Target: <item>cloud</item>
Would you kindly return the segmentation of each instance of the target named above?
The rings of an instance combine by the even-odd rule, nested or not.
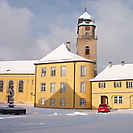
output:
[[[133,28],[132,24],[133,20],[133,9],[131,8],[130,8],[132,3],[133,6],[133,2],[132,2],[129,0],[125,5],[124,1],[120,0],[116,1],[116,0],[109,1],[111,0],[100,0],[102,1],[98,1],[87,3],[92,5],[92,7],[95,7],[94,15],[96,19],[97,29],[98,40],[97,44],[98,48],[98,68],[100,72],[104,67],[106,67],[107,66],[109,61],[111,61],[114,63],[112,64],[117,64],[121,62],[121,60],[125,60],[126,63],[130,63],[133,62],[133,59],[131,58],[133,54],[132,51],[133,47],[132,43],[133,41],[132,32]]]
[[[26,8],[11,7],[6,1],[0,1],[0,40],[0,47],[1,51],[0,54],[0,59],[5,60],[15,60],[23,58],[34,58],[35,50],[36,48],[35,41],[32,36],[31,32],[30,21],[33,17],[33,13],[29,10]]]

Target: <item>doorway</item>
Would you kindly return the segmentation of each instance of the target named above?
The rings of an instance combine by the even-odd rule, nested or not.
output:
[[[108,103],[108,97],[106,96],[101,96],[101,103],[109,104]]]

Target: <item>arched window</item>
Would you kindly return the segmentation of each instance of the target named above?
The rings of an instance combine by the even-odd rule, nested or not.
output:
[[[89,46],[86,46],[85,49],[85,54],[88,55],[90,54],[90,50]]]
[[[9,89],[10,89],[13,84],[14,86],[13,80],[9,80],[9,87],[8,85]]]
[[[0,92],[3,92],[3,84],[4,84],[2,80],[0,80]]]
[[[19,93],[23,93],[24,87],[24,81],[20,80],[19,83],[18,91]]]

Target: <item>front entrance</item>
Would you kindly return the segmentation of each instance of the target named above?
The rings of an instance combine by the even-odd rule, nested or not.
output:
[[[101,103],[109,104],[108,103],[108,97],[106,96],[101,96]]]

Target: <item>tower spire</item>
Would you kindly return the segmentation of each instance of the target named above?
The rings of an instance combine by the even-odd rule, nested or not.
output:
[[[87,11],[87,6],[84,6],[85,10],[86,13]]]

